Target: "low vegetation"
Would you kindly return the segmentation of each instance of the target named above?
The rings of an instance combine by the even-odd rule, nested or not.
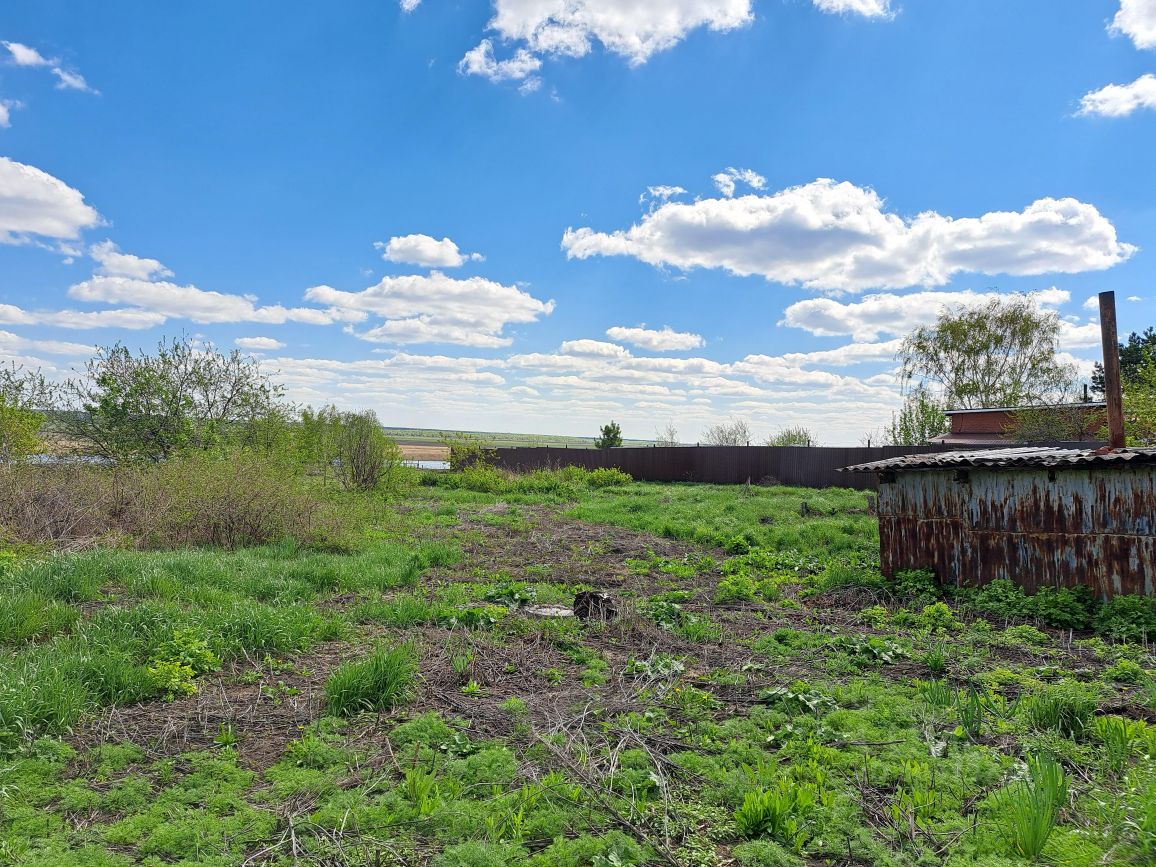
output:
[[[861,493],[772,487],[640,484],[616,470],[561,469],[517,476],[475,461],[454,473],[404,474],[371,486],[342,483],[316,459],[270,465],[258,450],[183,450],[160,463],[17,468],[39,506],[21,511],[14,493],[4,498],[0,588],[0,865],[432,864],[437,867],[880,864],[888,867],[1149,864],[1156,858],[1156,690],[1151,642],[1156,616],[1152,600],[1124,596],[1106,604],[1071,589],[1027,595],[1010,581],[970,590],[941,587],[929,573],[879,574],[875,522]],[[585,621],[563,615],[579,592],[607,591],[613,603]],[[65,515],[36,527],[22,514]]]

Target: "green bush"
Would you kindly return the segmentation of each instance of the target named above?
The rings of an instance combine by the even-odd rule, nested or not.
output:
[[[1156,638],[1156,599],[1132,595],[1122,595],[1114,597],[1102,606],[1095,619],[1095,627],[1097,632],[1114,640],[1124,642],[1141,642]]]
[[[905,570],[896,572],[889,584],[890,588],[897,598],[905,602],[921,605],[929,604],[938,598],[941,592],[939,584],[934,573],[927,570]]]
[[[589,487],[597,489],[620,486],[632,483],[633,479],[630,475],[617,468],[598,468],[591,471],[586,481]]]
[[[1033,595],[1027,595],[1021,587],[1008,579],[997,579],[974,591],[962,591],[961,596],[974,609],[990,617],[1006,621],[1019,620],[1033,620],[1053,628],[1082,630],[1092,627],[1097,603],[1090,589],[1084,586],[1058,588],[1044,587]]]
[[[338,716],[349,716],[360,712],[389,710],[406,702],[412,693],[417,672],[417,667],[413,649],[410,645],[392,648],[378,647],[367,659],[344,663],[333,672],[325,685],[325,705],[328,713]]]

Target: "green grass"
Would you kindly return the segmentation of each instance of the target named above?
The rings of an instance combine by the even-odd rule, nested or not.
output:
[[[512,481],[500,492],[420,487],[345,552],[317,552],[286,543],[235,551],[95,551],[3,563],[0,579],[0,865],[202,865],[322,863],[411,865],[573,867],[871,864],[886,867],[1023,867],[1031,863],[1147,865],[1156,849],[1156,727],[1145,722],[1154,702],[1152,648],[1052,630],[1049,624],[1083,615],[1066,596],[1034,603],[1000,585],[977,600],[942,599],[925,574],[885,582],[874,567],[875,526],[857,492],[633,483],[603,489],[551,474]],[[533,617],[525,605],[568,603],[577,588],[610,588],[622,614],[609,624]],[[1105,620],[1117,636],[1142,631],[1146,605],[1112,605]],[[171,706],[173,732],[122,742],[138,719],[162,720]],[[94,730],[87,727],[110,704],[125,709]],[[615,525],[651,535],[616,534]]]
[[[379,647],[363,660],[344,663],[330,677],[325,686],[325,706],[328,713],[338,716],[349,716],[357,713],[389,710],[405,702],[412,693],[417,670],[413,649],[409,647]]]

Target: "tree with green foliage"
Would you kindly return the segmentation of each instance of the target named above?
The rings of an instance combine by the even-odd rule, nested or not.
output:
[[[969,409],[1053,404],[1061,402],[1072,392],[1077,370],[1058,357],[1060,320],[1055,312],[1041,310],[1028,294],[994,299],[979,307],[944,309],[934,325],[917,328],[903,341],[899,356],[903,382],[941,393],[945,403],[954,408]]]
[[[96,454],[118,460],[162,460],[177,451],[244,444],[257,426],[275,416],[285,418],[288,408],[282,401],[283,390],[262,371],[257,360],[238,351],[222,353],[186,338],[159,342],[155,353],[134,353],[122,344],[100,348],[87,365],[83,376],[69,384],[75,411],[66,416],[68,432],[87,443]]]
[[[1123,383],[1142,378],[1144,368],[1156,363],[1156,329],[1149,327],[1143,332],[1130,334],[1126,342],[1118,343],[1121,379]],[[1096,362],[1091,380],[1091,390],[1101,397],[1105,391],[1103,362]]]
[[[358,413],[344,413],[339,416],[336,444],[338,476],[345,488],[366,491],[378,489],[395,475],[402,464],[401,452],[395,442],[386,436],[375,414],[371,410]]]
[[[794,426],[781,429],[777,434],[771,436],[767,441],[767,445],[774,447],[797,446],[808,447],[818,445],[817,439],[810,430],[802,426]]]
[[[41,432],[47,419],[44,411],[52,409],[56,401],[58,390],[55,385],[47,381],[40,370],[32,370],[12,362],[8,365],[0,368],[0,464],[20,461],[42,450],[44,445],[41,439]]]
[[[893,414],[891,423],[885,427],[884,436],[887,444],[903,446],[920,445],[927,443],[931,437],[946,433],[949,429],[949,423],[942,403],[938,400],[924,387],[920,385],[911,390],[906,396],[903,407],[898,412]]]
[[[621,447],[623,442],[622,438],[621,429],[617,422],[611,421],[607,424],[602,426],[600,430],[600,436],[594,440],[594,448],[605,449]]]

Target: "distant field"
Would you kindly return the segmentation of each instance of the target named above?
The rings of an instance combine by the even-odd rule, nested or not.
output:
[[[503,432],[465,431],[426,429],[396,428],[385,427],[384,432],[401,445],[418,446],[441,446],[443,440],[464,434],[478,438],[488,445],[494,447],[535,446],[550,446],[580,448],[594,448],[594,437],[572,437],[556,435],[523,434]],[[653,444],[648,440],[634,440],[626,439],[623,444],[627,446],[643,446]]]

